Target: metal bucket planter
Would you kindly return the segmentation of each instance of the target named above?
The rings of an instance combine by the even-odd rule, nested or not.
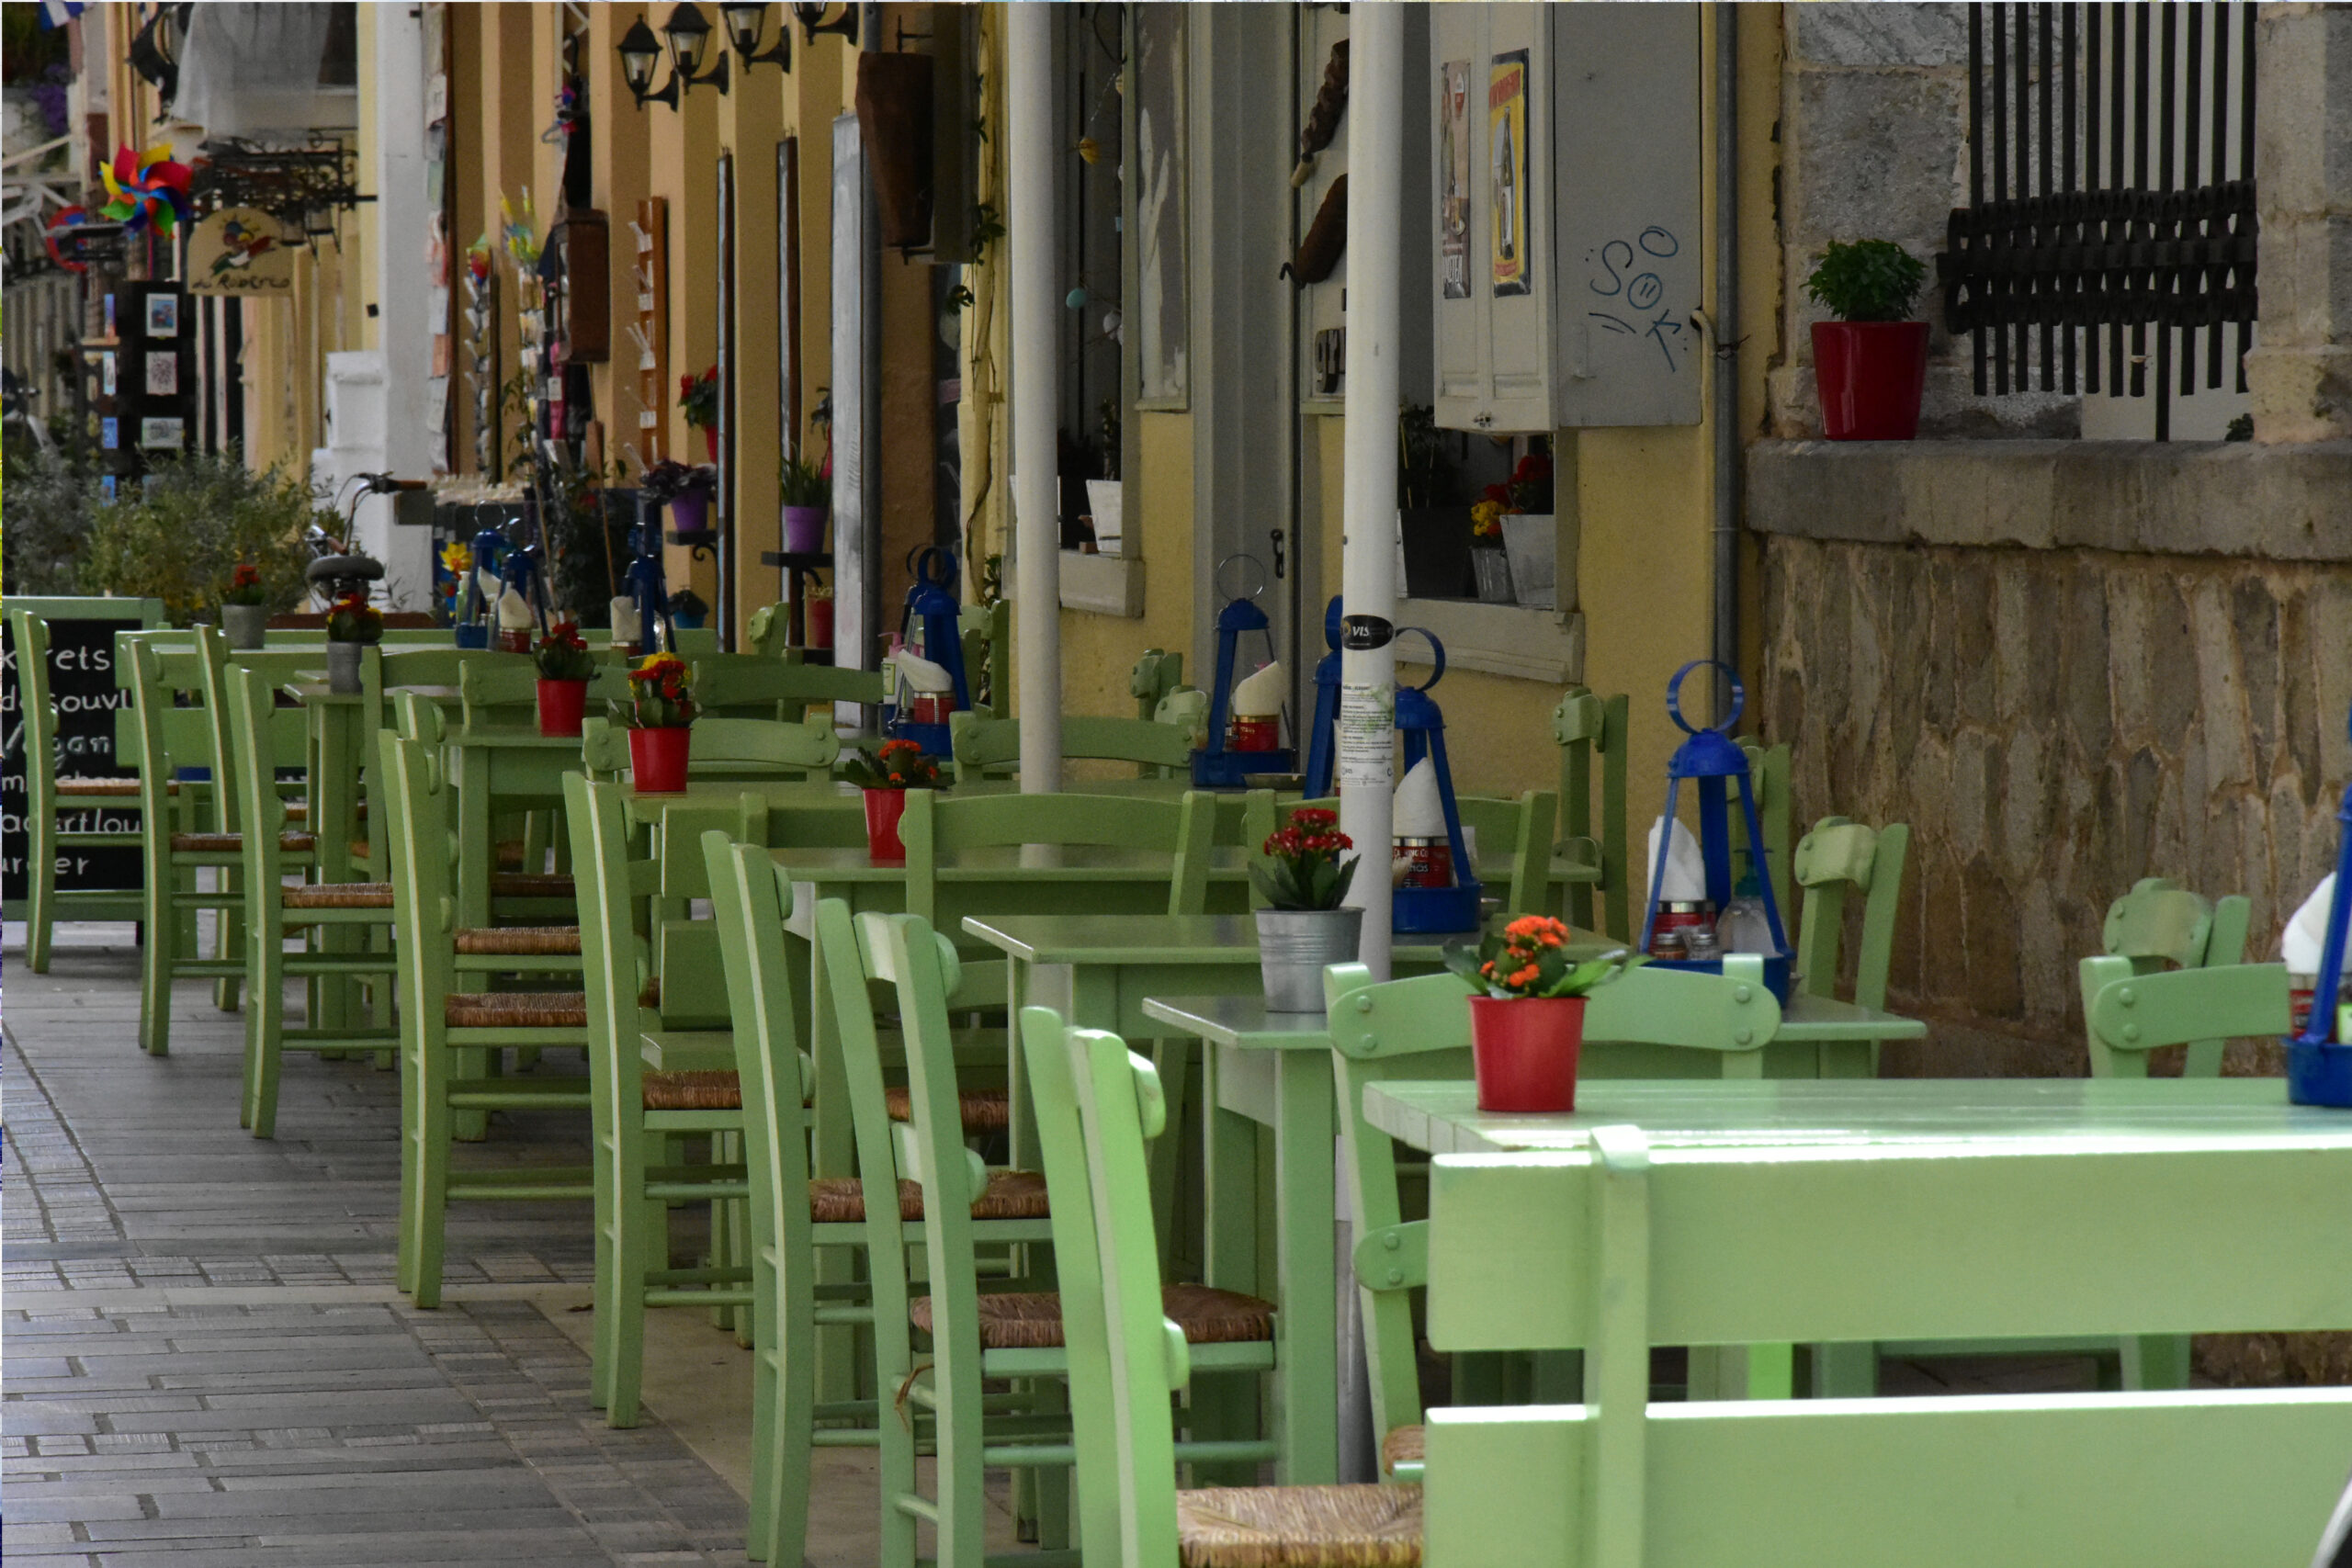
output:
[[[1516,602],[1522,606],[1549,609],[1556,607],[1557,518],[1555,514],[1509,514],[1500,519],[1512,592]]]
[[[1502,548],[1477,547],[1469,551],[1474,570],[1477,600],[1486,604],[1509,604],[1515,601],[1508,553]]]
[[[1363,916],[1361,908],[1327,910],[1258,910],[1256,916],[1266,1004],[1270,1011],[1321,1013],[1324,1010],[1323,970],[1330,964],[1353,962],[1358,955]]]
[[[268,605],[232,604],[221,605],[221,623],[229,649],[232,650],[257,650],[265,648],[266,629],[270,612]]]
[[[332,692],[342,694],[357,694],[363,690],[361,671],[365,643],[330,640],[326,645],[329,687]]]

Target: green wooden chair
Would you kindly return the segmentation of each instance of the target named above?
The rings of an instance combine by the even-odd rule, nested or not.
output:
[[[713,717],[778,719],[797,724],[809,707],[820,704],[852,703],[873,705],[888,700],[882,674],[759,655],[738,654],[700,657],[692,663],[695,701]]]
[[[457,683],[460,694],[462,723],[469,727],[485,723],[536,724],[537,669],[534,659],[524,655],[503,654],[492,659],[477,659],[458,665]],[[628,669],[616,663],[602,663],[589,681],[588,700],[593,705],[628,697]]]
[[[1183,654],[1155,649],[1147,649],[1138,659],[1131,673],[1130,693],[1137,702],[1137,718],[1148,720],[1156,717],[1161,700],[1182,686]]]
[[[590,1079],[534,1072],[502,1076],[479,1066],[506,1049],[587,1045],[587,998],[582,991],[461,991],[451,875],[456,842],[439,755],[424,743],[382,730],[379,751],[387,796],[399,965],[397,995],[402,1068],[401,1219],[398,1281],[422,1309],[439,1305],[447,1208],[449,1201],[594,1199],[594,1168],[532,1166],[454,1169],[452,1153],[461,1113],[525,1109],[593,1111]]]
[[[960,643],[975,710],[984,716],[1000,720],[1011,717],[1011,697],[1013,677],[1009,661],[1012,644],[1011,603],[1001,600],[992,604],[965,604],[959,611]]]
[[[1167,1100],[1158,1071],[1114,1033],[1068,1028],[1051,1009],[1030,1008],[1020,1015],[1022,1041],[1035,1094],[1062,1288],[1059,1299],[1079,1481],[1080,1532],[1084,1562],[1131,1568],[1204,1568],[1225,1563],[1283,1564],[1289,1568],[1409,1568],[1419,1562],[1421,1488],[1411,1484],[1175,1489],[1176,1464],[1201,1447],[1178,1443],[1170,1399],[1249,1346],[1203,1342],[1182,1303],[1194,1288],[1164,1286],[1152,1227],[1146,1143],[1167,1134]]]
[[[1137,764],[1146,777],[1174,777],[1190,767],[1193,736],[1189,728],[1148,719],[1069,715],[1062,719],[1062,754],[1065,761],[1107,761]],[[989,718],[967,711],[950,716],[951,746],[956,781],[1016,774],[1020,748],[1020,721]]]
[[[2148,1046],[2120,1032],[2132,1024],[2118,1020],[2115,1029],[2101,1032],[2095,1006],[2101,989],[2127,975],[2152,977],[2170,966],[2186,970],[2241,965],[2250,919],[2250,902],[2241,895],[2210,900],[2162,878],[2146,878],[2110,906],[2103,928],[2103,954],[2081,961],[2080,975],[2092,1074],[2096,1077],[2145,1077]],[[2240,1032],[2285,1033],[2280,1030],[2253,1032],[2222,1031],[2208,1036],[2177,1036],[2168,1043],[2185,1044],[2183,1076],[2211,1077],[2220,1075],[2226,1035]]]
[[[59,857],[89,851],[141,847],[140,831],[102,826],[107,816],[136,807],[141,787],[138,780],[58,775],[58,718],[49,687],[49,633],[46,621],[27,610],[9,610],[6,618],[12,638],[20,708],[20,746],[25,775],[27,964],[34,973],[47,973],[57,919],[135,919],[143,910],[141,888],[72,891],[62,903],[56,886]],[[176,793],[176,782],[166,782],[166,791]]]
[[[1768,748],[1756,739],[1743,737],[1737,742],[1749,760],[1751,778],[1777,907],[1785,912],[1794,908],[1792,885],[1792,750],[1786,743]],[[1742,815],[1734,811],[1731,820],[1735,875],[1746,866],[1750,852]],[[1645,869],[1638,891],[1645,892]]]
[[[659,886],[659,863],[630,853],[630,835],[619,786],[571,774],[564,782],[575,876],[580,877],[589,1064],[596,1156],[597,1280],[594,1387],[610,1427],[633,1427],[639,1419],[646,1309],[658,1306],[752,1307],[755,1297],[749,1268],[716,1258],[710,1267],[671,1269],[668,1220],[673,1204],[709,1202],[715,1236],[726,1232],[722,1205],[747,1199],[745,1167],[736,1163],[682,1164],[668,1158],[664,1145],[688,1134],[707,1134],[720,1142],[744,1129],[741,1079],[730,1053],[725,1065],[647,1070],[643,1043],[648,1026],[661,1021],[639,1005],[644,979],[642,910]]]
[[[248,991],[244,1035],[244,1086],[241,1122],[257,1138],[273,1138],[281,1062],[285,1050],[339,1051],[387,1049],[398,1043],[396,1031],[350,1022],[349,997],[334,995],[349,981],[393,976],[398,968],[390,951],[320,941],[331,931],[390,928],[393,916],[393,890],[388,883],[287,884],[285,807],[275,785],[278,761],[273,748],[274,684],[268,674],[237,667],[226,672],[226,709],[241,818]],[[311,981],[308,1026],[291,1029],[287,1021],[286,983],[290,977]],[[308,951],[288,953],[286,941],[298,933],[312,938]]]
[[[1804,897],[1796,929],[1796,988],[1804,995],[1834,998],[1838,992],[1849,904],[1856,895],[1863,898],[1851,1002],[1875,1011],[1884,1011],[1894,939],[1900,913],[1909,829],[1900,822],[1875,828],[1836,816],[1821,818],[1795,847],[1791,871]],[[1819,1072],[1822,1077],[1876,1077],[1880,1042],[1820,1046]]]
[[[879,1399],[817,1400],[818,1330],[871,1330],[874,1320],[870,1286],[820,1283],[819,1250],[854,1255],[867,1245],[864,1190],[856,1177],[810,1178],[808,1097],[814,1087],[814,1066],[796,1046],[794,979],[782,932],[792,890],[764,851],[713,829],[702,834],[701,849],[724,955],[743,1111],[741,1133],[748,1197],[753,1398],[752,1469],[747,1549],[752,1559],[786,1565],[801,1562],[808,1531],[812,1450],[820,1447],[877,1447],[884,1416]]]
[[[175,695],[202,694],[206,679],[202,657],[192,646],[170,652],[153,639],[127,639],[139,749],[143,899],[141,1043],[150,1055],[167,1055],[173,981],[191,976],[241,985],[246,973],[242,941],[244,895],[236,879],[244,862],[242,838],[235,830],[219,827],[218,809],[234,813],[233,759],[214,752],[208,714],[174,706]],[[201,767],[213,775],[199,795],[217,810],[199,827],[185,823],[175,807],[192,806],[195,791],[175,797],[171,786],[176,769]],[[193,916],[209,908],[219,919],[219,952],[209,959],[199,954]],[[307,833],[288,833],[281,840],[281,865],[300,865],[312,853],[315,842]],[[209,869],[217,886],[201,889],[198,874]]]
[[[1565,908],[1555,911],[1582,930],[1600,930],[1621,941],[1631,941],[1631,899],[1645,875],[1627,855],[1626,818],[1629,698],[1623,694],[1603,697],[1579,686],[1570,690],[1552,714],[1553,737],[1561,752],[1559,790],[1561,838],[1552,856],[1552,878],[1566,886]],[[1596,823],[1592,790],[1595,756],[1599,757],[1602,788]],[[1594,892],[1600,895],[1600,922],[1595,925]]]
[[[911,1113],[903,1134],[891,1135],[868,1098],[858,1117],[862,1169],[896,1168],[920,1187],[922,1280],[929,1293],[908,1300],[902,1322],[927,1337],[931,1366],[917,1367],[915,1335],[888,1332],[885,1288],[876,1283],[877,1387],[903,1387],[911,1404],[931,1413],[937,1465],[936,1498],[924,1500],[912,1488],[914,1445],[884,1427],[885,1565],[911,1564],[915,1517],[932,1517],[938,1531],[938,1562],[979,1568],[984,1559],[985,1471],[1000,1467],[1038,1471],[1040,1542],[1050,1551],[1062,1548],[1068,1514],[1057,1470],[1075,1462],[1062,1384],[1068,1370],[1058,1294],[1037,1288],[1050,1280],[989,1277],[989,1284],[1012,1287],[983,1291],[981,1246],[1050,1239],[1043,1180],[1033,1173],[989,1173],[965,1146],[949,1010],[960,969],[954,952],[919,915],[864,916],[859,930],[871,976],[893,984],[904,1041]],[[1194,1345],[1199,1371],[1257,1378],[1273,1365],[1273,1314],[1270,1303],[1233,1292],[1179,1285],[1160,1301]],[[1274,1456],[1273,1444],[1219,1432],[1176,1455],[1195,1461],[1253,1463]],[[845,908],[831,919],[820,906],[819,926],[829,974],[846,980]],[[878,1232],[868,1243],[871,1259],[905,1256]],[[1026,1382],[1009,1398],[985,1396],[985,1383]],[[1001,1203],[1023,1217],[977,1221]]]
[[[786,720],[702,716],[690,732],[688,774],[692,782],[826,777],[839,755],[840,743],[830,719]],[[583,765],[590,777],[605,782],[626,781],[630,768],[628,731],[604,717],[589,717],[582,724]]]
[[[1466,982],[1449,973],[1376,984],[1361,964],[1340,964],[1326,970],[1335,1077],[1358,1224],[1355,1255],[1375,1430],[1382,1433],[1383,1471],[1410,1476],[1419,1450],[1421,1413],[1409,1292],[1425,1283],[1426,1223],[1402,1218],[1394,1141],[1363,1117],[1364,1089],[1383,1079],[1466,1078],[1472,1075]],[[1763,961],[1757,955],[1733,955],[1720,976],[1641,966],[1590,993],[1578,1069],[1580,1077],[1759,1077],[1781,1012],[1763,980]]]

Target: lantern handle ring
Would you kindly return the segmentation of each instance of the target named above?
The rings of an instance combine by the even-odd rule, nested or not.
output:
[[[910,548],[906,563],[910,575],[918,583],[945,589],[954,584],[957,564],[954,552],[936,546]]]
[[[1245,552],[1238,552],[1222,558],[1213,572],[1213,583],[1216,590],[1232,599],[1258,600],[1271,584],[1265,565],[1254,556]],[[1234,588],[1227,588],[1226,569],[1237,563],[1255,569],[1256,587],[1245,587],[1250,579],[1244,574],[1237,572]]]
[[[1425,692],[1431,690],[1442,679],[1446,670],[1446,656],[1442,644],[1435,635],[1426,628],[1416,626],[1401,626],[1396,630],[1392,641],[1399,645],[1407,635],[1419,635],[1429,645],[1432,653],[1431,666],[1432,671],[1428,681],[1418,688],[1408,688]]]
[[[1727,733],[1738,721],[1744,711],[1746,696],[1744,685],[1732,667],[1720,660],[1702,659],[1690,661],[1675,672],[1667,688],[1666,705],[1669,717],[1687,734],[1695,736],[1707,731],[1701,728],[1694,728],[1684,717],[1679,702],[1679,691],[1686,677],[1693,671],[1710,667],[1721,670],[1729,680],[1731,695],[1730,710],[1720,725],[1706,728]]]

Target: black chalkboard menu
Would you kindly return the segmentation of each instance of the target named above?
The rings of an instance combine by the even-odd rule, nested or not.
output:
[[[155,624],[149,601],[8,600],[7,608],[29,608],[45,618],[50,632],[49,688],[57,711],[57,773],[60,777],[137,777],[136,769],[116,766],[117,710],[130,707],[131,693],[117,686],[114,635]],[[28,790],[25,750],[26,728],[14,636],[9,632],[0,643],[0,720],[5,720],[5,760],[0,761],[0,894],[14,917],[26,892]],[[70,850],[61,853],[56,886],[60,893],[135,889],[141,882],[141,852],[134,847]],[[140,818],[134,798],[103,811],[59,818],[68,831],[136,831]]]

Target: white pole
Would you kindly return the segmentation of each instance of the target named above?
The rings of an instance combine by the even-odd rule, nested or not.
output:
[[[1015,604],[1022,789],[1035,794],[1058,791],[1062,768],[1058,621],[1057,405],[1054,239],[1051,6],[1032,3],[1007,6],[1007,115],[1012,443],[1017,562]]]
[[[1404,8],[1395,5],[1356,6],[1351,16],[1351,101],[1348,113],[1347,340],[1343,510],[1343,608],[1349,629],[1343,647],[1337,764],[1342,828],[1361,855],[1349,902],[1365,910],[1359,957],[1377,980],[1390,977],[1396,658],[1392,627],[1396,613],[1396,434],[1399,402],[1400,290]]]

